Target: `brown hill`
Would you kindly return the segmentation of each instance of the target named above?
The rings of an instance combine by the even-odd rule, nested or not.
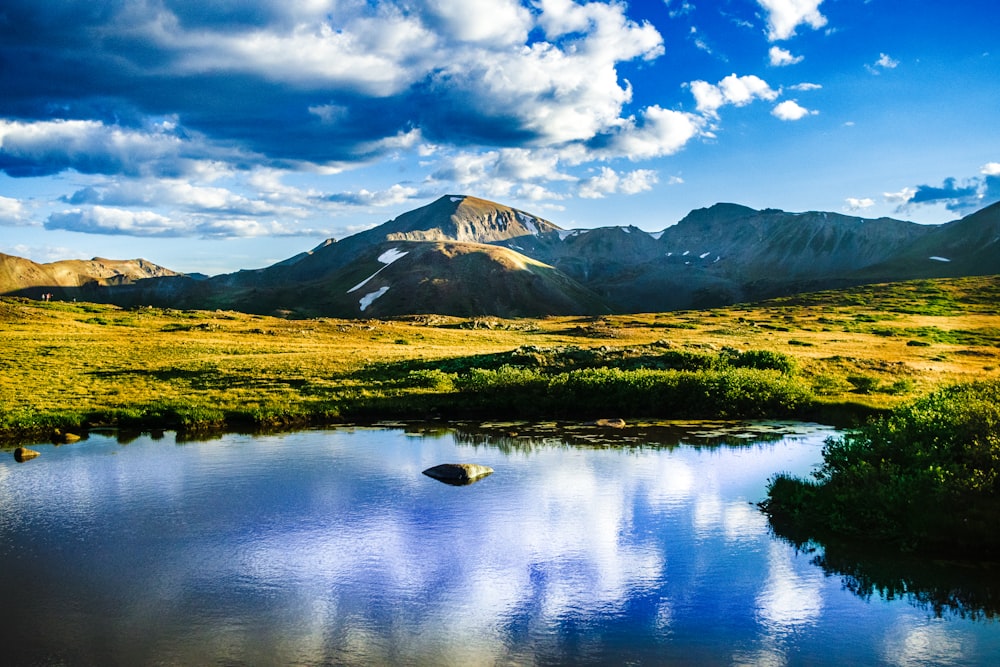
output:
[[[0,294],[27,296],[38,298],[44,293],[50,293],[57,299],[75,298],[94,288],[132,284],[143,279],[182,275],[142,259],[122,260],[113,260],[96,257],[90,260],[64,260],[43,264],[36,263],[30,260],[0,253]]]

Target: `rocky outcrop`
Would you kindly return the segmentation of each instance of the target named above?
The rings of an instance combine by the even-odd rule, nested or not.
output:
[[[19,447],[14,450],[14,457],[17,462],[23,462],[34,458],[40,455],[38,451],[30,449],[26,447]]]
[[[81,440],[82,436],[68,432],[64,432],[58,429],[53,431],[52,438],[53,443],[58,444],[69,444],[77,442]]]
[[[455,485],[467,485],[479,480],[493,473],[493,469],[487,466],[468,463],[450,463],[438,465],[423,471],[423,474],[448,484]]]

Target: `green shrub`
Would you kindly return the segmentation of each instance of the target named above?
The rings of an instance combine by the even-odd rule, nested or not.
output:
[[[774,370],[786,374],[792,374],[798,369],[794,358],[786,354],[768,350],[762,350],[732,351],[724,350],[722,357],[730,366],[740,368],[750,368],[760,370]]]
[[[847,381],[839,377],[830,375],[817,375],[812,382],[812,388],[815,393],[821,395],[836,395],[848,390],[850,386]]]
[[[588,368],[547,375],[538,370],[505,366],[495,370],[473,369],[455,379],[454,386],[467,405],[484,405],[520,416],[554,415],[563,416],[615,413],[640,416],[685,418],[791,416],[811,402],[811,394],[801,381],[777,371],[742,368],[690,371],[647,369]]]
[[[913,392],[916,385],[912,379],[908,378],[903,378],[894,382],[885,389],[885,392],[891,395],[898,395],[907,394]]]
[[[847,376],[847,380],[853,387],[852,391],[861,394],[869,394],[878,391],[879,383],[878,378],[872,376],[860,375],[855,375]]]
[[[407,376],[404,384],[409,387],[431,389],[439,391],[450,391],[454,389],[454,383],[455,375],[436,369],[423,369],[419,370],[410,371]]]
[[[655,357],[656,368],[667,370],[683,370],[687,371],[706,370],[717,365],[718,359],[716,355],[688,350],[667,350]]]
[[[995,529],[1000,510],[1000,382],[951,386],[894,411],[891,415],[825,443],[822,466],[814,475],[815,481],[805,481],[777,475],[770,483],[765,509],[773,516],[812,533],[888,542],[902,549],[948,552],[994,558],[1000,557],[1000,533]]]

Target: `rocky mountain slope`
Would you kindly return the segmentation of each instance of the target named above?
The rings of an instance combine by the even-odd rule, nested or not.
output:
[[[609,313],[612,309],[595,293],[554,268],[503,247],[486,244],[439,241],[391,241],[367,246],[349,256],[341,246],[324,257],[313,255],[292,266],[280,265],[254,272],[242,272],[209,280],[197,285],[198,292],[174,293],[174,303],[187,307],[227,308],[246,312],[290,314],[296,316],[385,317],[405,314],[496,315],[506,317],[535,317],[583,313]],[[136,299],[140,302],[161,299],[162,283]]]
[[[870,219],[821,212],[791,213],[724,204],[694,211],[676,224],[653,234],[629,225],[567,231],[533,214],[474,197],[449,195],[374,228],[337,241],[332,240],[269,267],[197,280],[155,267],[155,276],[92,277],[86,297],[127,305],[148,304],[192,308],[226,308],[259,313],[282,313],[292,316],[385,317],[407,314],[497,315],[506,317],[656,311],[715,306],[805,291],[916,278],[1000,274],[1000,203],[945,225],[927,226],[888,218]],[[50,274],[50,284],[65,284],[64,295],[83,290],[81,280]],[[1,292],[10,293],[27,286],[12,280],[2,284]]]

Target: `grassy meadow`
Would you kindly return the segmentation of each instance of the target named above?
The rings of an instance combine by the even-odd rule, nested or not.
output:
[[[390,321],[317,319],[295,320],[238,313],[143,308],[125,309],[99,304],[0,299],[0,435],[8,442],[101,425],[129,428],[224,429],[280,428],[311,424],[461,416],[593,419],[611,417],[650,419],[736,417],[847,418],[898,406],[948,384],[1000,377],[1000,277],[978,277],[862,287],[709,310],[633,315],[510,320],[419,315]]]

